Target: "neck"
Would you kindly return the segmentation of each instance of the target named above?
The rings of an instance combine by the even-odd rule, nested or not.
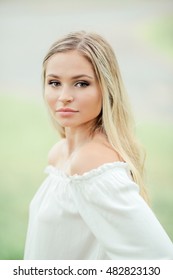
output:
[[[82,146],[86,143],[89,142],[92,138],[92,136],[90,132],[90,129],[85,127],[85,129],[81,128],[71,128],[67,127],[69,128],[65,128],[65,132],[67,144],[67,151],[69,156],[77,149]]]

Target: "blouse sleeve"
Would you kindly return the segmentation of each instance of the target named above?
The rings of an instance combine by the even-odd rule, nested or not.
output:
[[[81,216],[99,242],[101,246],[106,253],[109,259],[169,259],[173,259],[173,245],[171,241],[150,208],[139,194],[139,188],[131,179],[125,168],[118,168],[113,168],[99,174],[91,174],[94,176],[85,176],[77,178],[72,183],[71,190],[73,198]]]

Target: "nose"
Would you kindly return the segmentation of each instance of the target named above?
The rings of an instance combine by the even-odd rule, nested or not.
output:
[[[64,86],[62,89],[60,94],[58,100],[64,103],[68,103],[73,101],[74,98],[73,97],[71,93],[70,94],[70,89]]]

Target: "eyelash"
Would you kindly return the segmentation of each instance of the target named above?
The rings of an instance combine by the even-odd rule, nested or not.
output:
[[[79,82],[75,83],[75,86],[79,87],[83,87],[84,88],[90,85],[89,84],[89,83],[85,81],[77,81]],[[61,85],[61,83],[57,81],[52,80],[48,82],[48,84],[54,87],[57,87]],[[80,86],[77,85],[81,84],[80,85]]]
[[[48,82],[48,84],[54,87],[58,87],[56,86],[60,85],[60,82],[51,80],[51,81]]]
[[[85,81],[80,81],[75,84],[76,85],[80,84],[82,85],[78,87],[84,87],[84,88],[90,85],[89,84],[89,83]]]

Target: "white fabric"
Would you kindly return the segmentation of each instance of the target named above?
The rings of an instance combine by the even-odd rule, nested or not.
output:
[[[58,169],[52,166],[46,167],[46,172],[49,174],[37,192],[30,205],[30,213],[28,230],[25,251],[25,259],[65,260],[114,259],[173,259],[173,244],[167,235],[151,210],[139,194],[139,188],[131,179],[127,163],[114,162],[116,163],[107,163],[82,175],[78,175],[68,176]]]

